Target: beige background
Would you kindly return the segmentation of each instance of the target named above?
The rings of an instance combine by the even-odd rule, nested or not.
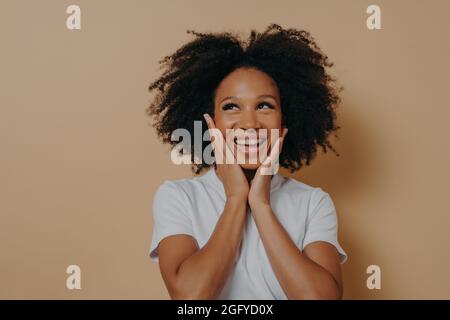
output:
[[[350,256],[344,267],[345,299],[450,298],[450,237],[449,170],[450,156],[449,59],[450,1],[377,1],[382,10],[382,31],[369,31],[365,24],[367,7],[372,1],[78,1],[0,1],[0,195],[0,298],[117,299],[168,299],[157,265],[147,257],[152,229],[151,206],[154,190],[165,180],[192,176],[189,167],[171,165],[167,147],[158,142],[144,110],[151,99],[146,87],[158,74],[158,60],[193,37],[184,31],[191,28],[201,32],[232,30],[247,35],[252,27],[262,31],[269,23],[309,30],[335,65],[334,72],[345,89],[339,111],[340,137],[335,145],[342,156],[320,155],[311,166],[294,175],[305,183],[321,187],[332,195],[338,211],[341,243]],[[65,28],[66,7],[73,3],[80,4],[82,11],[82,31],[70,31]],[[76,264],[82,268],[82,290],[66,290],[66,266]],[[366,267],[372,264],[380,265],[382,272],[382,290],[368,290],[366,286]]]

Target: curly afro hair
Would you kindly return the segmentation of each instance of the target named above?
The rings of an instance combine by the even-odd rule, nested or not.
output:
[[[179,143],[170,139],[174,129],[183,128],[194,134],[194,120],[202,121],[203,134],[207,127],[203,113],[214,114],[214,102],[215,90],[223,79],[234,70],[241,67],[250,67],[255,68],[269,75],[277,84],[279,91],[284,125],[289,128],[279,160],[279,165],[293,172],[301,168],[304,164],[308,165],[315,156],[319,145],[326,154],[328,148],[339,156],[328,140],[329,135],[337,130],[335,108],[340,102],[339,92],[344,88],[336,86],[336,80],[326,72],[325,68],[334,66],[322,52],[309,32],[283,28],[276,24],[271,24],[262,34],[252,30],[247,41],[242,41],[236,36],[228,32],[218,33],[200,33],[190,30],[186,32],[195,35],[195,39],[185,44],[174,53],[159,61],[160,69],[165,69],[160,78],[149,85],[150,92],[156,91],[156,96],[146,111],[148,115],[154,118],[154,126],[160,139],[165,143],[169,143],[172,148]],[[210,165],[205,163],[201,155],[195,155],[193,144],[190,152],[193,173],[197,174]],[[202,151],[208,145],[210,141],[204,141]],[[202,159],[200,163],[194,163],[195,158]]]

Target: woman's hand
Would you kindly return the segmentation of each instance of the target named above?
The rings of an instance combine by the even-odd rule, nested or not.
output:
[[[255,209],[264,206],[270,206],[270,200],[271,178],[274,173],[274,169],[278,169],[279,163],[279,156],[281,152],[284,139],[287,133],[288,129],[284,127],[281,137],[277,139],[276,143],[272,147],[269,155],[262,163],[257,170],[253,179],[251,182],[250,190],[248,196],[248,200],[249,204],[252,209],[252,213],[256,211]]]
[[[204,115],[209,131],[216,160],[216,171],[223,184],[227,199],[235,199],[239,201],[247,201],[249,190],[249,185],[242,169],[236,160],[234,154],[227,143],[219,129],[216,128],[213,119],[207,114]],[[225,161],[226,157],[230,161]],[[224,161],[217,161],[219,159]]]

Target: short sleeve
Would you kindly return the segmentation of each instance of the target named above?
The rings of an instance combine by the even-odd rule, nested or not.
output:
[[[165,181],[157,190],[153,199],[153,230],[149,256],[150,256],[151,260],[156,262],[159,261],[158,251],[158,246],[161,240],[171,235],[180,234],[185,234],[194,236],[192,221],[191,207],[187,194],[173,182],[169,181]]]
[[[308,215],[306,230],[303,242],[303,249],[309,244],[316,241],[324,241],[333,244],[338,251],[341,264],[345,263],[347,259],[347,254],[340,245],[338,241],[338,221],[335,206],[330,196],[320,188],[316,188],[312,191],[310,211]]]

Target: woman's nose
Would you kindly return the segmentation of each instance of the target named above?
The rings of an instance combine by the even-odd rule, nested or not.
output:
[[[258,129],[260,128],[260,124],[257,117],[256,112],[252,111],[245,111],[241,113],[241,117],[237,123],[237,127],[241,129]]]

